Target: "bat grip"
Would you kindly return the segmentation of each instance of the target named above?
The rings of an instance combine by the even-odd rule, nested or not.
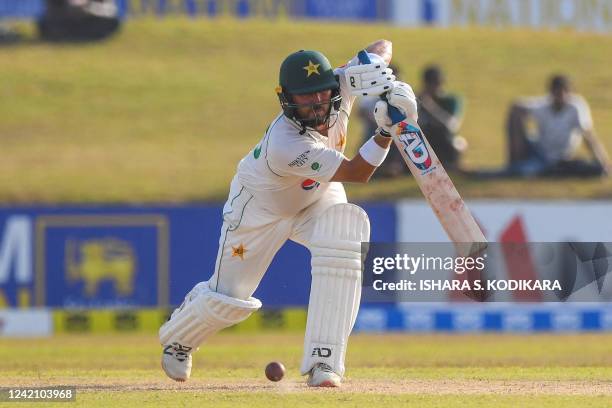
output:
[[[391,120],[393,125],[394,125],[406,119],[406,117],[399,109],[394,106],[389,104],[385,94],[381,94],[381,99],[387,102],[388,110],[388,114]],[[371,62],[370,58],[365,50],[360,50],[357,55],[360,63],[365,65],[366,64],[370,64]]]
[[[407,118],[406,117],[399,109],[392,105],[388,103],[387,99],[385,95],[381,95],[381,99],[387,102],[388,110],[388,115],[392,121],[392,125],[394,125],[403,121]]]

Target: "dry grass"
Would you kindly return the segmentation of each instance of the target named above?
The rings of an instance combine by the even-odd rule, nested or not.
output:
[[[612,401],[612,342],[609,335],[389,335],[352,335],[347,363],[347,377],[343,388],[335,390],[315,390],[307,388],[298,372],[302,341],[300,334],[257,334],[241,335],[228,333],[216,336],[195,355],[193,377],[188,383],[176,383],[166,378],[159,366],[160,349],[154,336],[132,335],[61,335],[48,339],[0,340],[0,387],[24,386],[75,385],[78,391],[77,406],[131,406],[136,403],[147,406],[241,406],[247,404],[252,407],[285,406],[303,407],[318,404],[337,406],[404,406],[412,404],[424,407],[456,406],[460,404],[471,406],[573,406],[608,406]],[[268,382],[263,375],[263,367],[271,360],[282,360],[288,368],[287,377],[278,383]]]
[[[503,163],[504,149],[502,126],[508,104],[518,95],[542,93],[545,79],[553,72],[564,71],[573,77],[579,91],[591,102],[596,125],[606,145],[612,151],[612,110],[610,53],[600,52],[612,46],[612,37],[565,32],[502,31],[486,29],[408,29],[379,24],[369,25],[250,20],[177,19],[129,21],[120,35],[105,43],[60,46],[31,42],[0,49],[0,141],[3,155],[0,165],[0,202],[170,202],[200,200],[223,200],[238,161],[258,140],[279,107],[274,93],[279,63],[288,53],[300,48],[322,49],[334,64],[341,64],[372,40],[383,37],[394,41],[395,62],[402,68],[404,80],[418,84],[418,72],[427,62],[438,61],[448,72],[448,88],[466,97],[467,114],[463,133],[471,145],[465,164],[471,167],[494,166]],[[466,197],[609,198],[612,194],[612,181],[550,181],[474,182],[457,177],[460,192]],[[421,196],[414,182],[408,178],[348,188],[351,198],[361,200]],[[353,119],[350,126],[349,153],[355,152],[361,139],[359,122]]]

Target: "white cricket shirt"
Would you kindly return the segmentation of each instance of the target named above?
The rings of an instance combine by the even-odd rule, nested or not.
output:
[[[261,140],[239,163],[236,178],[254,197],[259,207],[279,216],[291,217],[321,198],[329,186],[329,182],[342,162],[346,158],[343,153],[345,148],[348,120],[355,98],[349,92],[344,75],[344,66],[333,70],[339,77],[342,100],[336,121],[328,131],[328,137],[324,136],[315,131],[307,130],[303,135],[299,134],[301,128],[281,113],[271,124]],[[357,63],[355,58],[345,67]]]

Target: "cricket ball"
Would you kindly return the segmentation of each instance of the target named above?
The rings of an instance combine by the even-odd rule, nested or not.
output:
[[[280,381],[283,377],[285,373],[285,368],[283,364],[279,362],[270,362],[265,369],[265,374],[267,378],[271,381],[275,382]]]

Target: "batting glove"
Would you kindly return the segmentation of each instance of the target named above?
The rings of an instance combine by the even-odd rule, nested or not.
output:
[[[353,96],[378,96],[392,89],[395,76],[392,71],[382,59],[382,58],[375,54],[369,54],[373,63],[350,66],[345,69],[345,76],[348,88]]]
[[[406,83],[398,81],[393,82],[393,89],[387,93],[387,100],[389,104],[397,108],[410,120],[416,122],[418,119],[418,108],[415,94],[411,86]]]

